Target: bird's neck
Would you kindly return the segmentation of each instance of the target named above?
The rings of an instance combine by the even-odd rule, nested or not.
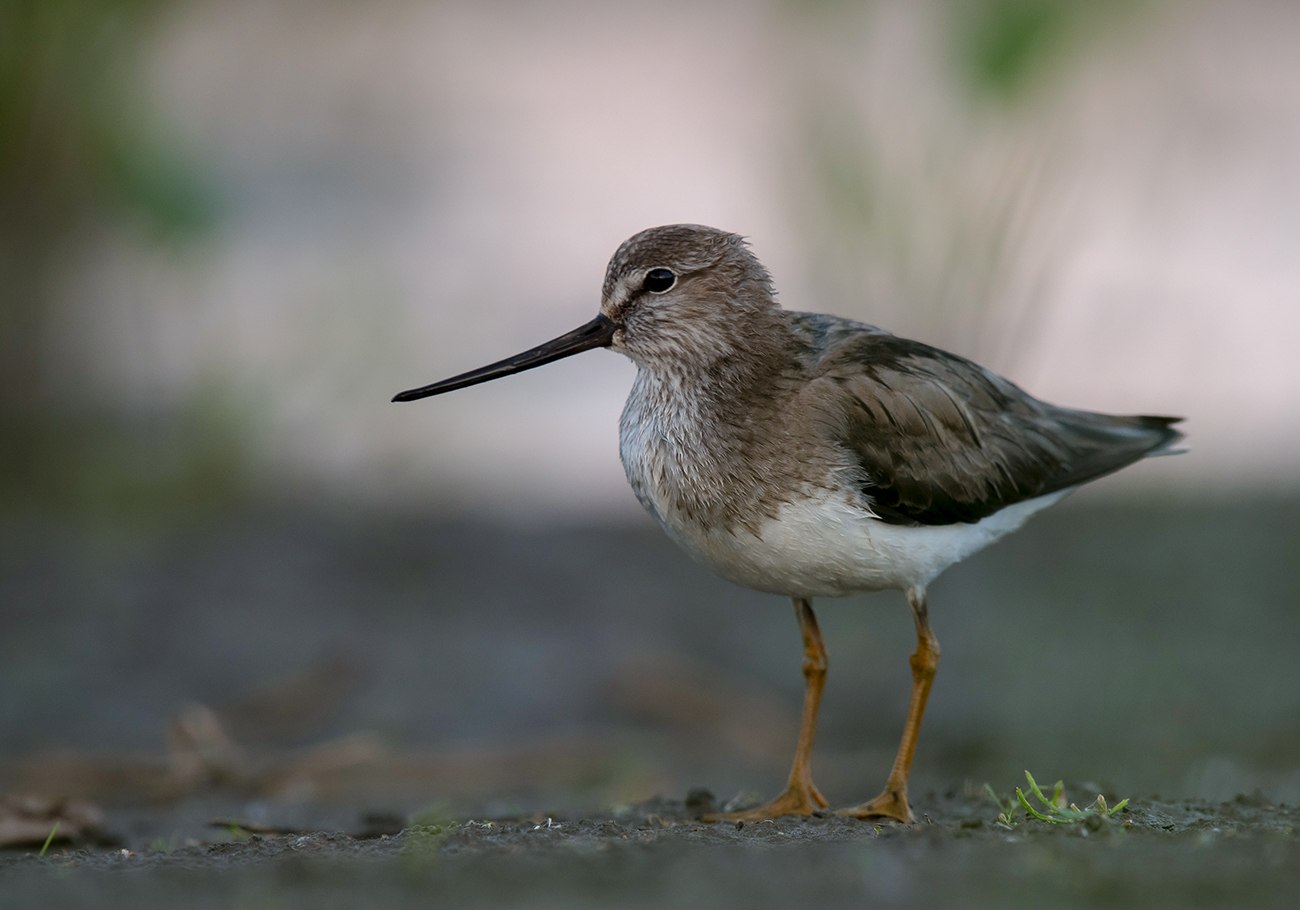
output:
[[[712,332],[697,330],[697,337],[707,334],[711,338],[684,357],[666,356],[638,364],[638,382],[648,394],[653,392],[661,405],[679,406],[689,401],[693,410],[712,422],[728,422],[729,418],[744,412],[769,409],[790,390],[790,380],[800,374],[801,350],[799,340],[778,308],[752,315],[743,326],[725,326],[723,330]]]

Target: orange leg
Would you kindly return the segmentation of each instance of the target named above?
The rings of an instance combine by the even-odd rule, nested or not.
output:
[[[884,789],[878,796],[860,805],[841,810],[836,814],[860,818],[886,817],[910,824],[916,820],[908,802],[907,788],[909,773],[928,697],[940,657],[940,646],[929,626],[924,589],[911,589],[906,592],[909,604],[913,609],[917,634],[917,649],[910,659],[913,687],[908,714],[898,752]]]
[[[828,806],[827,802],[812,781],[810,766],[818,712],[828,665],[827,655],[810,600],[795,597],[794,604],[803,637],[804,649],[803,672],[806,686],[799,737],[787,787],[784,792],[768,803],[754,808],[711,817],[717,820],[759,820],[788,815],[809,815]]]

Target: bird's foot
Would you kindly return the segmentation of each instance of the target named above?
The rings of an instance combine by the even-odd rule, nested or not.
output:
[[[887,789],[872,799],[859,805],[837,810],[835,815],[860,819],[881,818],[890,818],[905,824],[912,824],[916,821],[909,804],[906,789],[901,788],[895,790]]]
[[[812,782],[808,782],[799,784],[791,783],[783,793],[767,803],[751,808],[732,812],[712,814],[703,816],[704,821],[757,821],[791,815],[809,816],[828,807],[828,802]]]

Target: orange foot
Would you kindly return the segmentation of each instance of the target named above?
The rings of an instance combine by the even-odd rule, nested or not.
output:
[[[714,814],[704,816],[704,821],[756,821],[790,815],[808,816],[827,807],[828,803],[813,783],[809,782],[805,785],[791,785],[780,795],[769,802],[753,808],[733,812]]]
[[[910,807],[905,789],[898,790],[886,790],[874,798],[862,804],[836,811],[836,815],[861,819],[878,818],[890,818],[906,824],[913,824],[916,820]]]

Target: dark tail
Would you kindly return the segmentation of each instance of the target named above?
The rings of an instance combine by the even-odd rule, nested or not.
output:
[[[1145,453],[1147,457],[1178,454],[1186,452],[1187,448],[1173,448],[1173,446],[1184,438],[1184,434],[1173,426],[1184,419],[1180,417],[1156,416],[1143,415],[1130,418],[1136,425],[1148,430],[1155,431],[1157,435],[1152,435],[1152,445]]]

